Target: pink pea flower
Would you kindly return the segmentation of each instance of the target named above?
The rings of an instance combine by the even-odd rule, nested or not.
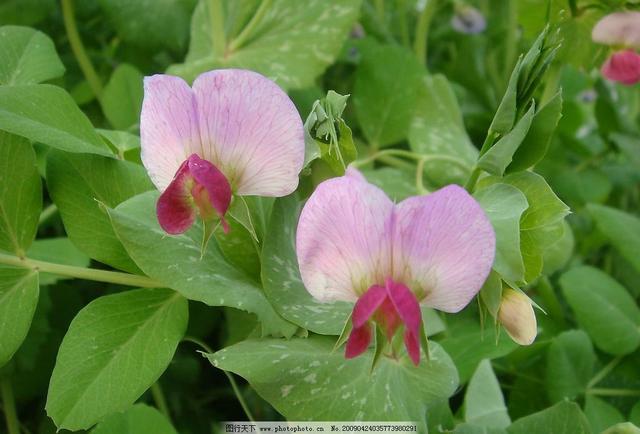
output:
[[[157,214],[160,225],[168,234],[180,234],[189,229],[198,215],[207,223],[219,219],[226,233],[229,229],[224,217],[234,195],[286,196],[296,189],[304,158],[304,131],[302,121],[292,101],[274,82],[257,73],[245,70],[224,69],[205,73],[199,76],[190,88],[181,78],[167,75],[156,75],[145,78],[140,128],[141,134],[141,159],[155,185],[162,193],[157,204]]]
[[[347,341],[345,356],[351,359],[365,352],[371,342],[376,322],[390,341],[400,327],[404,325],[404,342],[411,360],[417,365],[420,359],[420,338],[422,323],[420,304],[447,312],[457,312],[466,306],[480,289],[489,274],[495,256],[495,234],[490,222],[478,203],[461,187],[450,185],[426,196],[414,196],[396,205],[378,188],[368,183],[357,170],[349,168],[345,176],[328,180],[319,185],[305,205],[300,217],[297,230],[297,255],[303,282],[312,296],[321,302],[342,301],[356,302],[351,316],[353,328]]]
[[[630,85],[640,82],[640,55],[635,50],[640,48],[640,12],[629,12],[612,13],[602,18],[594,27],[592,31],[592,39],[596,42],[614,47],[615,51],[607,60],[600,70],[606,79]]]

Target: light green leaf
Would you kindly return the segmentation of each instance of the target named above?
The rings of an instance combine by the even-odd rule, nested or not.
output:
[[[370,369],[373,353],[370,349],[366,354],[347,361],[341,351],[332,351],[334,339],[329,337],[313,336],[306,339],[278,340],[248,340],[207,356],[213,365],[221,369],[231,371],[245,378],[259,394],[289,420],[361,420],[390,421],[407,420],[416,421],[424,427],[426,407],[429,403],[451,396],[458,385],[457,373],[450,358],[436,342],[430,342],[430,359],[421,363],[417,368],[404,356],[397,361],[383,356],[372,373]]]
[[[38,301],[39,294],[38,273],[32,270],[16,268],[7,266],[0,266],[0,367],[6,364],[21,345],[29,330]]]
[[[640,250],[640,218],[616,209],[600,205],[590,204],[587,209],[593,217],[598,228],[621,254],[626,259],[635,267],[637,271],[640,271],[640,255],[637,254]]]
[[[585,401],[584,413],[589,421],[592,429],[596,432],[601,432],[612,426],[625,421],[625,419],[618,409],[607,402],[593,395],[587,395]]]
[[[572,402],[564,401],[537,413],[516,420],[506,431],[510,434],[591,434],[589,423],[577,404]]]
[[[83,267],[88,267],[90,263],[90,258],[76,248],[68,238],[63,237],[53,238],[39,239],[35,240],[27,253],[27,258],[59,264]],[[61,280],[70,278],[70,277],[41,272],[39,276],[40,285],[49,285]]]
[[[0,72],[0,85],[35,84],[61,76],[65,69],[57,54],[53,43],[49,37],[43,33],[32,28],[16,26],[1,26],[0,31]]]
[[[25,137],[32,141],[40,142],[55,148],[71,152],[112,155],[108,147],[96,132],[88,119],[77,106],[69,94],[63,89],[59,87],[45,84],[35,85],[0,86],[0,129]]]
[[[273,79],[285,89],[297,89],[311,86],[316,78],[335,60],[359,12],[361,0],[308,0],[303,2],[286,0],[275,0],[265,5],[266,9],[259,11],[261,3],[225,1],[225,11],[228,18],[225,30],[227,43],[223,53],[215,54],[216,37],[211,24],[213,11],[208,10],[212,2],[201,0],[193,13],[190,48],[184,64],[170,66],[168,72],[182,77],[190,81],[203,72],[218,68],[240,68],[254,70]]]
[[[127,409],[158,379],[170,362],[177,346],[184,335],[188,320],[188,301],[174,291],[163,289],[138,289],[101,297],[86,305],[72,321],[60,347],[48,391],[46,410],[58,428],[72,430],[87,429],[107,415]]]
[[[535,104],[532,104],[530,108],[511,131],[505,135],[482,155],[479,159],[477,164],[478,168],[482,169],[494,175],[502,176],[509,165],[512,161],[514,154],[525,139],[530,128],[535,112]]]
[[[640,434],[640,428],[636,425],[630,422],[621,422],[610,427],[602,432],[601,434]]]
[[[211,306],[228,306],[254,313],[258,316],[262,324],[262,333],[291,336],[297,327],[285,321],[274,311],[257,282],[227,262],[216,243],[211,240],[203,256],[201,256],[202,228],[199,223],[186,233],[178,236],[170,236],[163,231],[157,221],[155,207],[159,194],[155,190],[131,198],[114,209],[108,209],[115,232],[137,265],[149,276],[176,290],[189,299],[199,301]]]
[[[425,171],[429,179],[440,185],[456,182],[464,182],[470,168],[475,164],[478,153],[468,136],[463,123],[461,111],[453,91],[446,77],[438,74],[423,77],[422,82],[417,88],[417,98],[416,105],[408,133],[409,145],[414,152],[425,155],[441,155],[457,158],[468,165],[468,171],[458,165],[443,161],[426,162]]]
[[[640,309],[633,298],[623,286],[605,273],[595,268],[586,266],[574,267],[563,275],[560,280],[564,295],[575,314],[578,322],[589,334],[598,348],[610,354],[617,355],[629,354],[637,349],[640,345]]]
[[[525,195],[517,188],[511,185],[501,183],[497,183],[478,190],[474,194],[475,199],[479,202],[491,222],[496,234],[496,255],[493,267],[501,276],[513,282],[519,282],[524,280],[524,264],[521,252],[520,241],[520,222],[522,214],[529,206]]]
[[[141,110],[143,95],[143,76],[141,72],[133,66],[125,63],[118,66],[114,71],[104,89],[101,100],[102,108],[106,118],[115,129],[121,130],[125,130],[138,124]],[[154,10],[161,6],[155,5],[150,8]]]
[[[493,318],[497,319],[498,317],[499,309],[502,302],[503,283],[499,274],[494,270],[492,270],[482,287],[479,293],[480,299],[487,310]]]
[[[506,428],[511,423],[499,382],[494,373],[489,360],[482,360],[470,380],[465,394],[464,405],[464,417],[466,422],[476,425],[488,428]]]
[[[574,399],[584,394],[588,383],[593,375],[596,358],[589,336],[581,330],[569,330],[556,336],[549,347],[547,354],[546,389],[551,402],[557,402],[566,399]]]
[[[144,404],[138,403],[133,406],[123,413],[115,413],[105,419],[96,426],[91,432],[91,434],[140,434],[144,433],[163,434],[177,434],[177,432],[173,427],[166,417],[157,410]]]
[[[22,257],[35,238],[40,213],[42,206],[42,186],[36,163],[36,155],[31,145],[25,139],[0,131],[0,250],[5,250]]]
[[[560,239],[543,251],[543,273],[546,275],[550,275],[563,268],[568,264],[572,256],[575,242],[573,232],[569,224],[564,219],[563,224],[564,230]]]
[[[117,149],[119,156],[122,159],[125,153],[132,150],[141,148],[140,137],[136,135],[123,131],[99,129],[95,130],[104,138],[109,141],[114,148]]]
[[[361,172],[369,182],[379,187],[395,202],[399,202],[407,198],[416,194],[415,176],[408,171],[390,167],[384,167],[377,169],[362,169]]]
[[[503,135],[509,132],[512,128],[516,120],[517,104],[517,97],[518,83],[520,76],[523,61],[519,60],[512,72],[504,95],[495,114],[489,129],[489,134],[494,133]]]
[[[53,151],[48,153],[47,166],[47,186],[50,194],[59,209],[67,234],[76,247],[94,259],[120,269],[132,272],[139,272],[138,268],[129,256],[116,236],[106,213],[100,207],[100,203],[112,207],[137,194],[154,188],[141,165],[95,155],[79,154],[71,154],[58,151]]]
[[[279,314],[293,323],[319,334],[339,335],[353,307],[349,302],[321,303],[315,300],[304,287],[300,275],[295,249],[295,230],[300,210],[300,205],[294,195],[276,200],[264,245],[262,255],[262,277],[265,293]]]
[[[362,55],[361,62],[357,69],[352,98],[358,121],[369,144],[382,147],[396,143],[406,138],[417,101],[417,94],[415,89],[419,87],[423,74],[423,68],[412,53],[403,47],[390,45],[381,45],[369,41],[361,47]]]

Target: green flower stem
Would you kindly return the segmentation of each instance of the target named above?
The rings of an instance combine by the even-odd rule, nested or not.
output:
[[[171,417],[169,409],[162,389],[158,381],[152,385],[150,389],[152,395],[155,403],[158,409],[164,414],[167,419],[171,422]]]
[[[603,396],[640,396],[640,390],[626,389],[602,388],[593,388],[587,390],[587,394]]]
[[[229,46],[229,51],[233,51],[241,47],[247,40],[255,29],[260,23],[271,5],[271,0],[262,0],[262,1],[258,9],[252,18],[249,22],[237,37],[232,40]]]
[[[8,434],[20,434],[20,425],[15,406],[15,402],[10,378],[6,378],[0,382],[0,392],[2,400]]]
[[[620,356],[613,359],[601,370],[591,379],[587,385],[587,389],[595,390],[592,388],[608,375],[620,362],[623,358]],[[599,389],[594,389],[597,390]]]
[[[424,167],[426,160],[424,159],[420,159],[416,167],[416,189],[418,194],[421,195],[428,194],[429,190],[424,187],[423,179],[424,173]]]
[[[251,422],[256,422],[248,406],[245,401],[239,388],[232,374],[226,370],[222,370],[227,377],[231,385],[235,395],[247,417]],[[213,354],[214,352],[208,345],[199,339],[194,337],[188,336],[183,337],[183,341],[192,343],[200,347],[208,353]]]
[[[469,177],[466,182],[464,187],[469,193],[473,193],[476,184],[481,173],[482,173],[482,169],[479,169],[476,165],[471,172]],[[486,137],[484,142],[480,150],[480,157],[492,146],[498,136],[493,131],[489,130]]]
[[[211,30],[213,51],[216,56],[221,57],[225,55],[226,47],[226,37],[224,25],[224,10],[222,0],[210,0],[208,7]]]
[[[452,163],[468,171],[470,168],[467,163],[462,160],[452,156],[439,154],[429,155],[423,155],[410,151],[398,149],[386,149],[374,153],[374,154],[364,159],[355,161],[356,162],[350,163],[355,167],[360,167],[386,156],[394,156],[406,158],[414,160],[418,162],[423,161],[425,163],[433,161],[440,161]]]
[[[145,276],[126,273],[102,270],[80,267],[58,264],[26,258],[20,258],[16,256],[0,253],[0,264],[9,265],[64,276],[87,280],[124,285],[146,288],[159,288],[167,286],[162,283]]]
[[[50,218],[57,213],[58,209],[56,205],[52,203],[45,208],[40,215],[38,224],[40,225],[42,224]]]
[[[98,100],[101,100],[103,88],[101,81],[92,64],[87,54],[77,29],[73,4],[73,0],[61,0],[62,11],[64,24],[71,48],[78,63],[92,91]]]
[[[384,0],[374,0],[374,5],[376,13],[376,16],[378,20],[381,24],[384,24],[385,20],[385,7]]]
[[[426,4],[418,20],[414,42],[414,52],[421,64],[426,66],[427,52],[427,45],[428,33],[431,21],[437,8],[438,0],[427,0]]]

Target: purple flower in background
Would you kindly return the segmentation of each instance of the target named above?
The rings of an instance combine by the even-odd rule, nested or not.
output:
[[[352,358],[365,352],[371,341],[375,323],[379,324],[389,340],[404,324],[404,342],[411,360],[417,365],[420,358],[420,336],[422,325],[420,304],[447,312],[457,312],[464,308],[481,288],[490,271],[495,256],[495,236],[492,226],[478,203],[461,187],[450,185],[426,196],[416,196],[395,204],[378,188],[368,183],[357,170],[349,168],[345,176],[328,180],[319,185],[302,210],[297,230],[297,255],[303,282],[312,296],[321,302],[342,301],[356,302],[351,316],[353,327],[346,346],[346,358]]]
[[[257,73],[245,70],[227,69],[208,72],[197,77],[191,89],[181,78],[167,75],[156,75],[145,78],[143,103],[141,117],[141,159],[155,185],[162,193],[157,204],[157,214],[160,225],[168,234],[184,233],[194,222],[198,215],[207,223],[219,218],[226,232],[229,227],[224,219],[233,195],[285,196],[296,189],[304,158],[304,131],[302,121],[292,101],[274,82]]]
[[[468,5],[456,5],[455,12],[451,20],[451,27],[458,32],[468,34],[477,34],[483,32],[486,28],[486,19],[478,9]]]
[[[601,69],[603,76],[610,80],[619,82],[628,85],[632,85],[640,82],[640,55],[636,51],[640,46],[640,12],[629,12],[612,13],[602,18],[594,27],[592,31],[592,39],[596,42],[611,46],[616,50],[607,60]]]

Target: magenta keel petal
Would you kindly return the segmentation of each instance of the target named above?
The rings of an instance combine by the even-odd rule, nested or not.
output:
[[[605,63],[602,67],[601,71],[604,77],[612,81],[616,81],[628,85],[632,85],[640,82],[640,54],[639,54],[632,50],[625,50],[613,54]]]
[[[194,223],[196,216],[196,210],[191,201],[189,184],[190,178],[187,160],[185,161],[178,170],[173,180],[159,198],[156,209],[159,223],[163,230],[170,234],[179,234],[184,232]]]
[[[356,357],[365,352],[368,348],[372,338],[372,330],[373,326],[367,323],[361,327],[352,330],[347,341],[345,352],[345,357],[348,359]]]
[[[403,284],[394,282],[390,279],[387,279],[386,288],[389,296],[398,314],[405,326],[405,333],[404,340],[407,351],[414,364],[418,365],[420,357],[420,347],[419,340],[422,323],[422,317],[419,304],[415,296],[408,287]]]
[[[358,328],[365,324],[374,313],[382,304],[387,296],[387,292],[385,288],[380,286],[374,285],[359,298],[354,307],[352,316],[352,320],[354,328]]]

